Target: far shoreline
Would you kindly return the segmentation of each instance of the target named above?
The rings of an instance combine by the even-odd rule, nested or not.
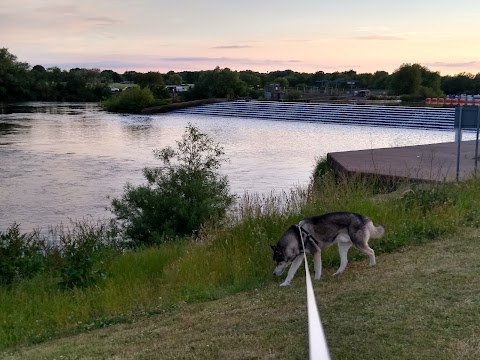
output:
[[[142,110],[141,113],[144,114],[154,114],[165,113],[181,109],[203,105],[209,104],[216,103],[231,101],[230,99],[222,98],[212,98],[208,99],[205,99],[189,101],[169,104],[165,105],[149,107]]]

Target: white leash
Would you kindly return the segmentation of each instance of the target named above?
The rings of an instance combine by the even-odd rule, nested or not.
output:
[[[302,233],[302,230],[299,226],[300,237],[304,251],[303,253],[305,265],[307,298],[308,322],[309,344],[309,355],[310,360],[330,360],[330,358],[326,338],[323,329],[314,293],[306,256],[305,251],[305,246]]]

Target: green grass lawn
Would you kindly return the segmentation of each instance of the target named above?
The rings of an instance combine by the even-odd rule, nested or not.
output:
[[[339,277],[331,277],[336,268],[325,268],[322,279],[314,284],[318,304],[333,359],[480,359],[480,288],[478,281],[480,274],[480,248],[478,244],[479,230],[464,229],[455,237],[449,236],[416,246],[405,247],[396,252],[382,254],[377,257],[377,266],[369,269],[366,259],[350,262],[345,272]],[[132,316],[128,322],[71,336],[54,339],[41,344],[7,349],[0,355],[2,359],[269,359],[306,359],[308,354],[304,276],[300,270],[289,288],[278,287],[282,279],[278,278],[267,285],[216,300],[186,304],[182,302],[156,315]],[[375,250],[375,239],[370,243]]]
[[[117,88],[121,90],[125,88],[126,87],[138,87],[138,84],[126,84],[116,83],[112,83],[110,84],[109,85],[109,86]]]

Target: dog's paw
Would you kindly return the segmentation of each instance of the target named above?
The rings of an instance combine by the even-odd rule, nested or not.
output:
[[[290,285],[290,283],[288,282],[284,282],[280,284],[280,287],[285,287]]]

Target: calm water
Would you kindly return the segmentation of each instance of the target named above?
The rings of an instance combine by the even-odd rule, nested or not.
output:
[[[44,228],[88,216],[103,218],[112,215],[105,209],[111,201],[106,196],[121,196],[126,181],[136,184],[143,183],[142,169],[146,166],[154,166],[159,164],[153,157],[153,149],[173,145],[182,135],[189,121],[222,145],[230,161],[221,169],[229,178],[232,191],[241,194],[245,192],[268,194],[273,191],[282,191],[298,185],[303,186],[308,183],[316,160],[330,152],[454,141],[454,132],[365,127],[344,125],[326,125],[317,123],[272,121],[257,119],[172,114],[148,116],[110,114],[102,111],[94,104],[64,104],[29,103],[9,113],[0,114],[0,232],[4,230],[15,221],[21,224],[22,230],[29,231],[37,227]]]

